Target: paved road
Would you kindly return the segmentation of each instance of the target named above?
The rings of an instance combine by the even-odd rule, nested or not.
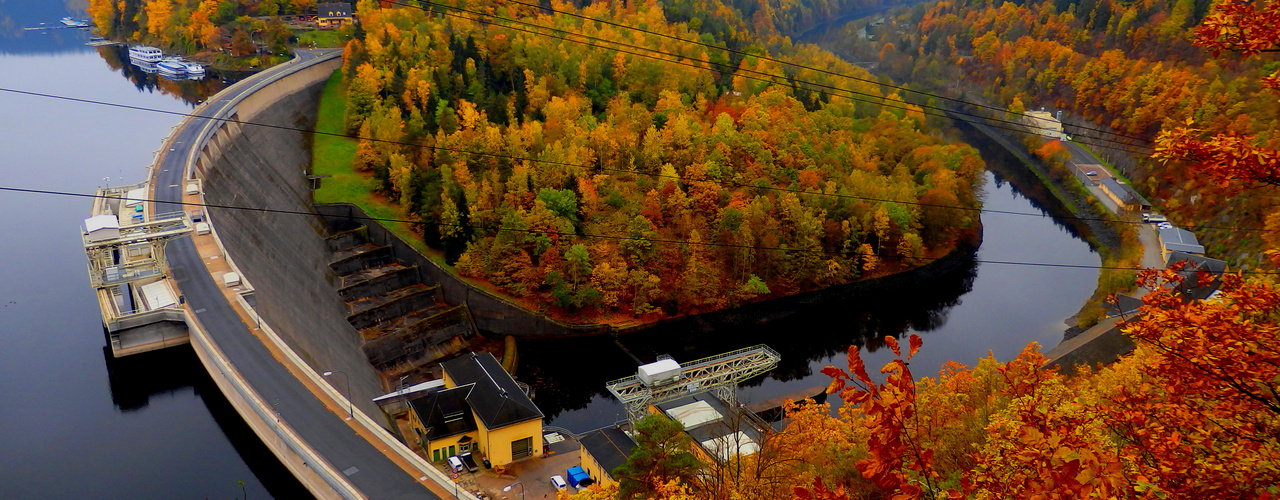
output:
[[[377,499],[408,498],[439,499],[354,431],[340,416],[330,411],[298,380],[285,368],[249,330],[222,294],[218,286],[207,271],[190,237],[168,243],[166,254],[171,271],[182,293],[211,337],[230,361],[265,401],[274,405],[282,420],[289,425],[336,470],[347,475],[350,482],[366,496]],[[155,191],[158,214],[181,209],[181,188],[188,159],[196,153],[192,148],[202,142],[216,129],[217,121],[197,119],[189,120],[177,134],[157,173]],[[332,53],[332,51],[298,51],[298,58],[292,64],[267,70],[202,108],[201,116],[216,117],[230,110],[235,99],[259,88],[275,76],[283,76],[290,68]]]

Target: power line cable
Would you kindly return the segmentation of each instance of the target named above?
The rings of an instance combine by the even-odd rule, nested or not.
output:
[[[380,139],[295,127],[262,123],[228,118],[215,118],[201,115],[199,111],[188,113],[129,105],[0,87],[0,92],[126,109],[217,121],[245,126],[252,126],[358,140],[426,148],[464,154],[469,154],[514,160],[581,168],[587,170],[592,170],[670,179],[682,182],[709,182],[726,186],[794,193],[800,195],[833,197],[873,202],[894,203],[905,205],[998,214],[1037,217],[1045,217],[1046,213],[1023,212],[953,205],[946,205],[837,193],[811,192],[777,187],[738,183],[730,181],[693,181],[676,176],[657,173],[643,172],[573,163],[439,146],[411,142]],[[1069,216],[1063,215],[1056,218],[1084,222],[1093,221],[1139,225],[1145,223],[1114,218]],[[1192,229],[1215,229],[1242,232],[1274,232],[1268,229],[1227,226],[1196,225]]]
[[[517,232],[548,235],[582,237],[601,239],[639,241],[740,249],[806,253],[843,256],[881,256],[857,252],[829,251],[824,249],[802,248],[768,247],[726,243],[639,237],[544,230],[491,226],[469,225],[470,228],[488,229],[497,232]],[[167,204],[191,207],[212,208],[277,214],[315,216],[319,214],[306,211],[205,203],[198,203],[130,197],[130,200],[160,204]],[[1137,270],[1131,267],[1011,261],[974,259],[974,263],[1032,267],[1104,270]],[[7,186],[0,186],[0,192],[11,192],[28,194],[88,198],[119,198],[115,196]],[[353,215],[349,218],[378,222],[405,223],[415,225],[431,225],[464,228],[468,225],[437,222],[425,222],[406,219]],[[1280,274],[1280,271],[1253,271],[1241,270],[1245,274]],[[919,260],[939,260],[943,257],[936,258],[919,256],[907,258]]]
[[[721,47],[696,40],[688,40],[675,36],[623,24],[605,19],[595,18],[572,12],[559,10],[538,4],[528,3],[517,0],[502,0],[505,2],[538,9],[555,14],[559,14],[664,38],[717,50],[736,55],[755,57],[763,60],[801,69],[876,85],[897,91],[901,91],[971,106],[988,109],[1003,113],[1008,112],[1007,109],[949,97],[930,92],[912,89],[875,80],[862,78],[846,74],[770,57],[767,55],[755,54],[726,47]],[[1148,139],[1126,135],[1098,128],[1079,126],[1074,127],[1078,129],[1093,131],[1136,140],[1145,143],[1151,143]],[[386,3],[411,7],[417,6],[391,1]],[[427,0],[421,3],[435,4]]]
[[[714,65],[744,78],[775,84],[781,84],[777,79],[843,93],[840,97],[890,108],[911,111],[916,111],[906,105],[917,106],[922,114],[933,116],[946,117],[945,112],[989,122],[1010,124],[1019,128],[999,127],[987,122],[987,126],[1029,135],[1039,135],[1028,131],[1019,122],[967,113],[926,104],[911,104],[904,101],[902,106],[891,105],[887,97],[833,86],[750,69],[738,68],[727,64],[701,60],[703,64]],[[571,36],[682,59],[691,59],[690,57],[626,43],[494,15],[463,8],[423,0],[421,3],[475,15],[545,30],[562,33],[563,37],[526,30],[479,18],[473,18],[445,12],[440,13],[448,16],[539,36],[544,36],[587,46],[624,53],[702,70],[717,71],[712,68],[676,60],[671,60],[642,53],[570,39]],[[1077,136],[1113,144],[1109,145],[1080,141],[1078,142],[1140,154],[1149,154],[1131,148],[1153,149],[1147,146],[1095,136]],[[391,1],[387,3],[426,11],[425,7]],[[940,110],[944,114],[928,113],[924,109]],[[763,76],[751,77],[740,74],[744,72]],[[966,103],[978,107],[987,107],[979,103]],[[833,94],[820,90],[808,89],[823,94]],[[1105,131],[1109,135],[1119,135]]]

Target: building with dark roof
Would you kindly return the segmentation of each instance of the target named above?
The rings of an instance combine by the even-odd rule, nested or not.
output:
[[[612,471],[626,462],[631,454],[637,446],[636,442],[620,428],[614,427],[609,427],[589,432],[583,435],[578,439],[581,446],[580,456],[581,466],[594,480],[601,484],[613,481]]]
[[[1149,211],[1151,208],[1151,203],[1134,190],[1131,186],[1122,183],[1114,177],[1109,177],[1102,180],[1100,185],[1103,190],[1122,210],[1139,211]]]
[[[317,3],[317,26],[321,29],[335,29],[353,21],[352,11],[352,3],[342,2],[334,2],[332,3]]]
[[[504,465],[516,460],[543,454],[542,426],[543,414],[490,353],[471,353],[443,363],[444,388],[412,401],[410,422],[428,456],[437,461],[465,451],[478,451],[494,465]]]
[[[1175,227],[1158,228],[1158,236],[1162,251],[1162,256],[1168,266],[1174,262],[1171,258],[1172,253],[1177,252],[1188,254],[1203,255],[1205,251],[1203,246],[1198,241],[1194,234],[1187,230]]]

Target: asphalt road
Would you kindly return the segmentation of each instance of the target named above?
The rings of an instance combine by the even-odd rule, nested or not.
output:
[[[263,399],[274,406],[281,419],[288,425],[336,470],[344,474],[357,489],[370,498],[381,499],[417,498],[435,499],[439,498],[356,433],[340,416],[330,411],[268,351],[241,320],[206,269],[190,238],[181,238],[167,244],[166,256],[172,274],[181,292],[209,335],[239,372]],[[187,162],[198,152],[192,148],[202,143],[217,127],[217,120],[189,120],[177,133],[155,176],[156,213],[182,210],[181,200]],[[224,117],[238,97],[250,94],[273,79],[308,61],[317,59],[334,51],[300,51],[294,62],[264,71],[202,108],[201,117]]]

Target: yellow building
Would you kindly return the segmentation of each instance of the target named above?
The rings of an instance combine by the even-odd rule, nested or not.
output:
[[[637,445],[633,439],[620,429],[616,427],[610,427],[589,432],[579,438],[581,467],[594,479],[599,483],[603,484],[614,481],[611,475],[612,471],[625,463]]]
[[[1065,140],[1065,134],[1062,124],[1052,113],[1045,111],[1029,111],[1024,114],[1023,121],[1030,128],[1032,133],[1055,139]]]
[[[317,3],[317,26],[321,29],[336,29],[346,24],[350,24],[353,20],[352,11],[352,5],[349,3],[337,2],[339,3]]]
[[[410,402],[411,411],[410,422],[428,458],[436,461],[469,451],[477,452],[494,465],[505,465],[514,461],[543,454],[542,413],[492,355],[472,353],[443,363],[445,387]]]

